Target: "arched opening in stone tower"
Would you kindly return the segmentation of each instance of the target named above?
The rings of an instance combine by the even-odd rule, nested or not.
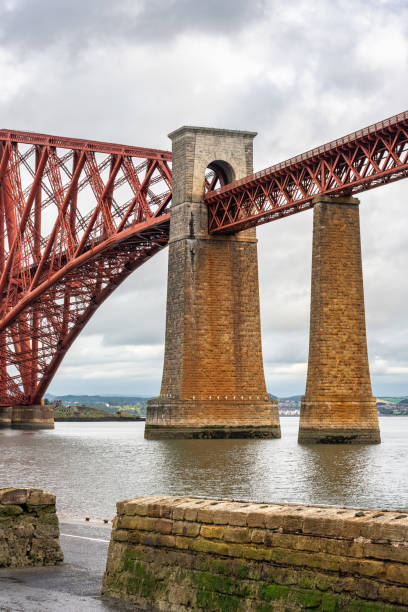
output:
[[[235,180],[235,172],[230,164],[222,160],[215,160],[207,166],[205,174],[205,181],[204,192],[206,193],[219,188]]]

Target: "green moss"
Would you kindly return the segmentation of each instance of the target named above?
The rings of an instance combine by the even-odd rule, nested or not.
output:
[[[54,525],[54,526],[58,525],[58,518],[56,514],[54,513],[44,513],[42,514],[37,514],[37,516],[39,523],[49,525]]]
[[[288,587],[274,584],[264,584],[259,587],[258,598],[265,601],[257,606],[257,612],[269,612],[274,609],[274,605],[277,601],[286,602],[291,606],[287,609],[297,609],[302,610],[313,609],[317,609],[323,612],[338,612],[347,610],[347,612],[395,612],[401,608],[363,600],[333,593],[322,593],[316,590],[301,589]]]
[[[293,591],[294,597],[296,603],[300,603],[303,609],[311,609],[319,607],[321,602],[321,594],[316,591],[308,591]]]
[[[238,572],[239,577],[244,578],[248,578],[249,574],[249,569],[246,563],[241,563],[239,567]]]
[[[261,600],[268,601],[272,601],[282,599],[287,599],[290,591],[289,587],[280,585],[272,584],[263,584],[259,586],[259,591],[258,595]]]
[[[124,553],[124,555],[123,555],[125,560],[132,559],[132,560],[139,559],[143,556],[143,552],[137,549],[127,548]]]
[[[224,587],[224,592],[229,592],[229,585],[226,579],[220,576],[214,575],[207,572],[203,572],[198,575],[198,586],[201,588],[213,591],[217,591],[222,590],[222,587]]]
[[[23,509],[18,505],[0,505],[0,518],[8,518],[12,517],[17,516],[23,513]]]
[[[134,560],[130,559],[125,559],[123,563],[123,571],[132,571],[134,566]]]
[[[163,589],[163,583],[155,577],[153,573],[149,571],[145,565],[139,561],[134,561],[133,564],[131,576],[127,583],[127,588],[129,593],[135,595],[141,595],[148,599],[153,600],[157,594]]]
[[[236,612],[241,609],[242,600],[239,597],[202,590],[198,590],[196,596],[196,606],[210,612]]]
[[[200,571],[209,572],[216,574],[221,574],[223,575],[228,574],[232,574],[231,566],[231,560],[221,560],[215,559],[210,556],[204,556],[196,561],[195,568]]]
[[[17,525],[37,525],[39,521],[38,521],[37,517],[33,517],[33,515],[28,514],[23,512],[23,513],[13,518],[14,523],[12,524]]]
[[[332,594],[330,593],[326,593],[322,595],[321,608],[322,612],[335,612],[339,609],[338,606],[338,598]]]
[[[211,572],[212,573],[216,574],[227,575],[231,573],[231,571],[228,571],[228,564],[232,562],[228,561],[221,561],[210,558],[208,564],[208,568]]]
[[[237,595],[240,597],[247,597],[250,593],[250,589],[248,585],[232,578],[217,574],[213,574],[208,572],[202,572],[197,575],[195,580],[197,584],[198,589],[224,594],[232,594]]]
[[[320,610],[324,612],[395,612],[403,608],[355,598],[347,592],[339,593],[342,583],[338,576],[333,584],[331,578],[321,582],[327,591],[320,591],[319,573],[315,576],[312,571],[298,569],[292,576],[290,568],[279,569],[275,567],[269,572],[262,572],[262,578],[253,578],[254,564],[241,559],[216,559],[212,556],[206,557],[200,553],[192,559],[179,556],[185,567],[180,567],[176,553],[158,560],[156,552],[147,555],[147,549],[143,550],[129,548],[125,552],[118,577],[108,578],[113,590],[135,596],[136,601],[142,598],[155,605],[163,601],[163,590],[170,596],[173,592],[183,600],[183,605],[211,612],[243,612],[252,603],[258,612],[271,612],[275,610]],[[264,580],[267,574],[272,582],[264,583],[257,580]],[[118,584],[112,585],[116,579]]]
[[[261,567],[251,565],[251,563],[236,559],[215,559],[211,555],[203,556],[194,563],[195,570],[209,572],[212,574],[219,574],[227,576],[257,580],[260,580],[261,571]]]

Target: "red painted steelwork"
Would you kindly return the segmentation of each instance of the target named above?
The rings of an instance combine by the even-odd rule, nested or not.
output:
[[[0,405],[33,404],[39,403],[67,350],[97,308],[128,275],[167,244],[169,235],[169,205],[171,198],[171,152],[98,142],[5,130],[0,131]]]
[[[385,120],[249,176],[208,193],[203,197],[209,208],[209,233],[222,233],[235,232],[300,212],[313,206],[313,200],[316,196],[325,194],[336,195],[352,195],[408,176],[408,111]]]
[[[97,308],[128,275],[168,243],[171,193],[171,152],[22,132],[0,130],[0,406],[39,403],[66,352]],[[408,176],[408,111],[228,185],[219,169],[210,166],[206,175],[204,200],[209,204],[209,232],[234,232],[305,210],[313,206],[313,198],[321,194],[353,194]]]

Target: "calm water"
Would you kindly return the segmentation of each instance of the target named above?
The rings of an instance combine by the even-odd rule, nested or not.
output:
[[[380,419],[383,444],[372,446],[301,446],[297,444],[298,418],[281,418],[282,436],[281,440],[223,440],[145,441],[143,437],[144,423],[57,423],[55,430],[34,432],[5,429],[0,431],[0,486],[26,485],[50,489],[57,494],[58,507],[60,514],[78,517],[113,517],[115,510],[115,501],[139,495],[164,494],[189,494],[250,500],[388,508],[408,508],[408,417],[387,417]]]

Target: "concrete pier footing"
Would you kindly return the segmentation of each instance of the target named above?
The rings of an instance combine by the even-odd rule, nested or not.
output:
[[[299,443],[380,443],[380,436],[376,401],[372,393],[367,350],[359,216],[359,201],[354,198],[335,198],[321,196],[316,199],[314,208],[313,247],[309,350],[308,370],[305,396],[302,398],[299,434]]]

